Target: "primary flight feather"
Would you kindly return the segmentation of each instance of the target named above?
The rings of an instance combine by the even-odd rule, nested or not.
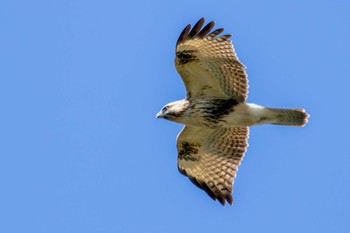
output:
[[[204,18],[202,18],[192,27],[188,24],[180,35],[176,45],[176,51],[175,66],[185,85],[187,95],[184,99],[167,104],[156,116],[180,123],[185,125],[177,138],[178,162],[178,170],[187,177],[196,185],[207,193],[212,199],[217,200],[223,205],[227,202],[232,205],[233,201],[232,195],[233,184],[239,165],[246,151],[249,132],[248,126],[260,124],[270,124],[304,126],[307,122],[308,114],[302,109],[291,109],[269,108],[253,104],[246,103],[248,91],[248,81],[244,65],[238,60],[230,39],[231,35],[219,35],[225,30],[222,28],[212,31],[215,24],[213,21],[204,26]]]

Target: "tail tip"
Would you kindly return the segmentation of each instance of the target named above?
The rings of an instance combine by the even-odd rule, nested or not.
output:
[[[310,113],[309,115],[305,110],[306,109],[299,108],[298,109],[294,109],[301,113],[298,118],[299,118],[300,122],[300,124],[298,124],[299,126],[304,127],[308,122],[308,118],[310,117]]]

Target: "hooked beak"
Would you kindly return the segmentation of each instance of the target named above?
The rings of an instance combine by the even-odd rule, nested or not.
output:
[[[163,118],[163,116],[162,109],[161,111],[157,113],[156,118]]]

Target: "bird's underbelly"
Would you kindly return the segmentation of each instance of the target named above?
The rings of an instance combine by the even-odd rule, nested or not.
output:
[[[270,117],[265,107],[254,104],[245,103],[241,103],[234,108],[232,112],[222,118],[222,121],[223,125],[221,126],[232,127],[238,127],[249,126],[259,124],[270,123],[271,118]]]
[[[249,113],[243,112],[233,112],[223,118],[220,125],[223,126],[236,127],[240,127],[254,125],[255,123],[254,119],[252,117]]]
[[[224,111],[219,111],[220,108],[210,107],[202,107],[195,109],[189,117],[179,119],[179,121],[177,122],[187,125],[198,127],[208,127],[212,128],[221,127],[242,127],[265,123],[269,120],[266,116],[266,111],[264,107],[253,104],[241,103],[236,105],[229,109],[225,109]]]
[[[232,108],[229,112],[225,112],[226,114],[219,115],[213,118],[215,119],[210,119],[208,123],[216,123],[211,126],[224,127],[244,127],[259,124],[269,123],[270,119],[269,115],[265,107],[254,104],[244,103],[240,103]]]

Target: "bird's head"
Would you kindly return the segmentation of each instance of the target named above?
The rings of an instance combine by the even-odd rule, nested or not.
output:
[[[189,101],[185,99],[177,101],[168,104],[164,106],[161,110],[156,116],[158,118],[163,118],[168,120],[177,121],[176,119],[178,119],[182,117],[185,111],[188,107],[189,105]]]

